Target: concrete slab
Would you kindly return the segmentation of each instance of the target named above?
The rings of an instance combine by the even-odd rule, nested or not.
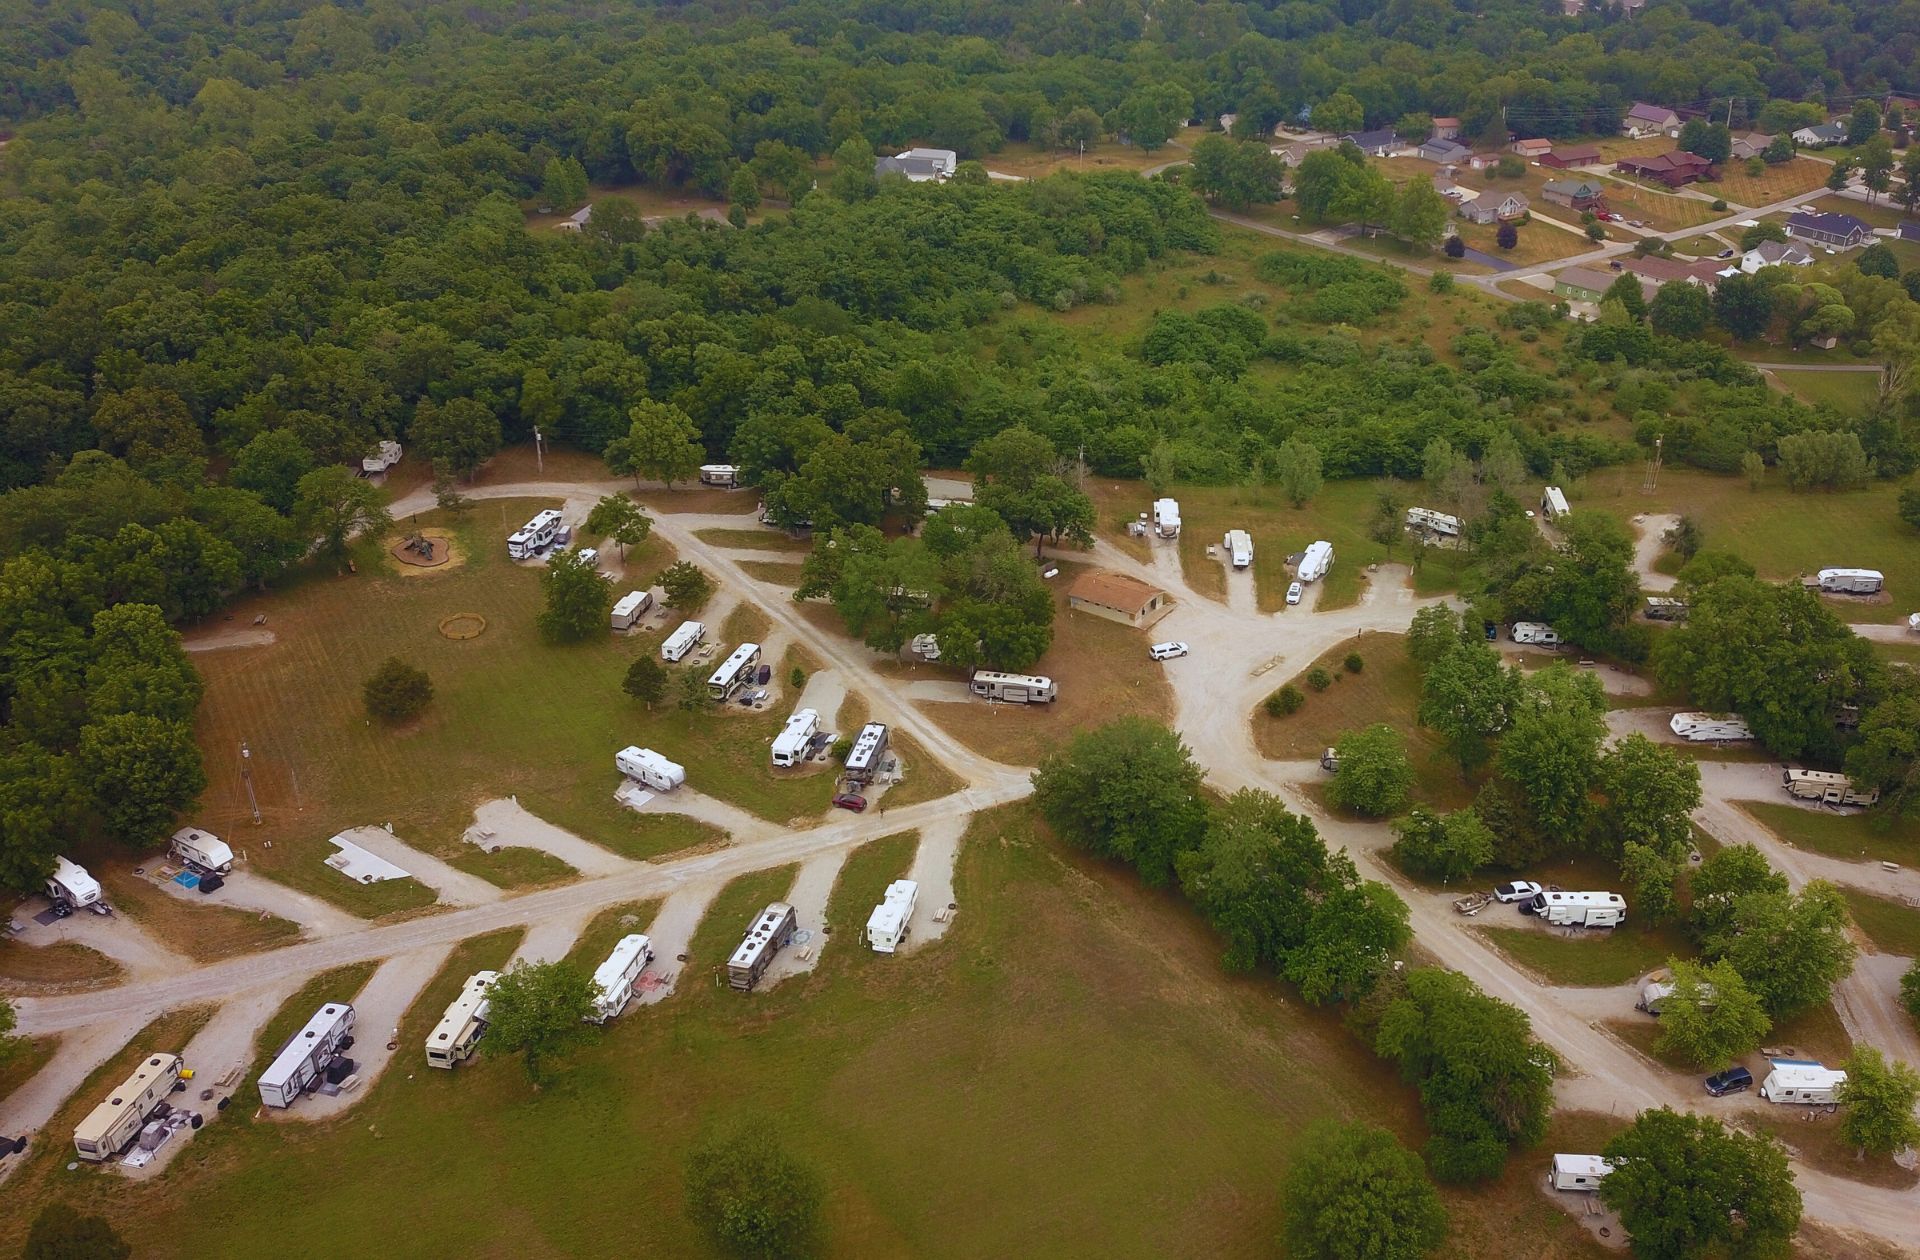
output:
[[[953,873],[961,841],[970,820],[964,815],[953,815],[921,826],[919,846],[906,878],[918,883],[918,895],[909,933],[898,952],[909,953],[943,936],[952,923],[955,898]]]
[[[382,858],[360,845],[338,834],[329,841],[337,851],[326,859],[326,864],[357,883],[371,883],[410,878],[411,872]]]
[[[437,892],[442,901],[456,905],[483,904],[499,900],[502,894],[498,887],[478,877],[459,870],[439,859],[412,848],[381,827],[361,827],[341,834],[335,841],[346,840],[390,864],[413,873],[414,877]]]
[[[794,710],[811,708],[819,713],[821,730],[834,730],[847,690],[843,677],[837,669],[827,668],[815,672],[807,680],[800,696],[793,706]]]
[[[670,894],[653,920],[645,929],[655,953],[655,961],[642,975],[635,991],[635,1001],[641,1005],[650,1005],[661,1001],[673,992],[686,965],[679,957],[687,953],[692,937],[722,884],[707,882],[682,888]],[[702,975],[725,959],[702,959],[696,965]],[[747,925],[743,922],[738,929],[744,935]]]
[[[347,1110],[363,1099],[393,1060],[425,1050],[396,1041],[402,1017],[444,965],[454,948],[454,943],[443,943],[402,954],[383,962],[359,994],[352,999],[356,1015],[355,1042],[349,1055],[357,1061],[357,1086],[332,1096],[317,1093],[301,1099],[287,1111],[271,1113],[291,1120],[310,1121],[326,1119]]]
[[[527,932],[510,962],[542,963],[560,960],[570,951],[597,910],[589,908],[572,913],[545,917],[529,925]]]
[[[124,915],[97,915],[84,910],[63,918],[32,917],[25,931],[11,938],[24,946],[41,947],[66,942],[84,945],[110,958],[124,968],[130,979],[178,973],[193,968],[194,962],[170,949],[138,923]]]
[[[274,915],[298,924],[307,935],[315,937],[332,935],[355,930],[364,925],[364,920],[307,894],[299,892],[259,875],[237,869],[226,876],[224,885],[210,895],[186,889],[171,880],[155,881],[155,886],[173,898],[195,905],[210,905]]]
[[[475,811],[475,821],[466,834],[467,841],[489,848],[501,845],[523,846],[547,852],[585,875],[615,874],[630,868],[632,864],[626,859],[527,812],[515,799],[497,799],[482,803]]]

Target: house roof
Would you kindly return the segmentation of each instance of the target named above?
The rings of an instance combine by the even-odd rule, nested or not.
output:
[[[1660,283],[1698,279],[1710,283],[1718,277],[1718,265],[1710,261],[1687,263],[1674,259],[1655,256],[1629,256],[1621,259],[1623,270]]]
[[[1068,590],[1069,598],[1122,612],[1129,616],[1137,616],[1148,609],[1155,600],[1167,596],[1164,590],[1127,574],[1104,570],[1094,570],[1079,577]]]
[[[1385,128],[1345,134],[1342,138],[1351,142],[1363,150],[1397,145],[1401,142],[1392,128]]]
[[[1871,227],[1862,220],[1849,214],[1839,213],[1798,211],[1788,218],[1788,227],[1836,235],[1849,235],[1856,232],[1870,234]]]
[[[1613,275],[1578,266],[1565,269],[1556,276],[1556,282],[1589,291],[1603,293],[1611,286],[1615,279]]]
[[[1793,133],[1795,136],[1810,135],[1820,140],[1829,142],[1843,140],[1846,136],[1846,129],[1838,123],[1828,122],[1802,128]]]
[[[1586,145],[1556,146],[1552,149],[1552,156],[1568,164],[1583,164],[1601,161],[1601,153],[1597,145],[1585,144]]]
[[[1528,199],[1522,193],[1499,190],[1488,190],[1482,192],[1468,202],[1463,203],[1463,209],[1470,205],[1496,211],[1510,203],[1522,211],[1529,207]]]
[[[1712,164],[1708,159],[1686,151],[1674,150],[1651,157],[1624,157],[1616,165],[1621,168],[1653,174],[1674,171],[1684,172],[1709,169]]]
[[[1897,232],[1898,238],[1904,240],[1920,240],[1920,221],[1904,220],[1898,224]]]
[[[1678,120],[1677,114],[1667,107],[1640,102],[1636,102],[1625,116],[1630,121],[1639,121],[1657,123],[1664,125]]]
[[[944,163],[934,158],[919,156],[910,151],[901,155],[881,157],[875,161],[875,176],[891,173],[901,174],[912,178],[917,176],[923,179],[933,179],[948,173]]]
[[[1768,241],[1762,241],[1750,253],[1756,254],[1765,264],[1775,264],[1789,261],[1796,258],[1811,262],[1812,256],[1806,249],[1797,244]]]
[[[1603,196],[1605,192],[1604,186],[1596,181],[1579,179],[1575,180],[1550,180],[1543,183],[1543,191],[1549,193],[1557,193],[1574,198],[1587,198]]]
[[[1420,156],[1435,161],[1456,161],[1470,155],[1470,149],[1454,141],[1442,139],[1431,139],[1421,145],[1419,149]]]
[[[1446,127],[1458,128],[1462,125],[1461,120],[1455,117],[1434,117],[1432,121],[1433,126],[1437,128]]]
[[[1544,138],[1532,138],[1515,141],[1513,148],[1518,152],[1536,154],[1550,152],[1552,148],[1552,142]]]

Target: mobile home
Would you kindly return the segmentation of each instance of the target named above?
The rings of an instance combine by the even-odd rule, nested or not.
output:
[[[304,1027],[285,1044],[258,1079],[258,1088],[264,1105],[279,1108],[290,1107],[304,1092],[317,1083],[333,1059],[350,1046],[356,1018],[354,1007],[345,1003],[329,1003],[320,1007]]]
[[[1334,560],[1334,552],[1331,542],[1320,540],[1312,543],[1303,554],[1297,569],[1297,577],[1303,583],[1311,583],[1325,576]]]
[[[45,891],[48,898],[57,904],[65,904],[73,909],[103,907],[101,886],[84,868],[62,856],[56,856],[54,873],[45,881]]]
[[[104,1100],[88,1113],[74,1131],[74,1147],[81,1159],[95,1162],[109,1160],[135,1139],[151,1113],[173,1090],[181,1075],[182,1062],[177,1054],[163,1053],[150,1056]]]
[[[175,860],[204,873],[226,874],[232,870],[234,856],[230,846],[210,833],[195,827],[185,827],[173,834],[169,850]]]
[[[845,765],[847,777],[861,783],[870,782],[883,765],[888,743],[888,729],[886,725],[871,721],[863,727],[849,752]]]
[[[663,641],[661,648],[661,657],[671,663],[678,663],[705,638],[706,628],[702,622],[689,620],[684,622]]]
[[[652,605],[652,597],[649,591],[632,591],[621,597],[613,606],[610,617],[610,625],[612,630],[629,630]]]
[[[1580,892],[1544,891],[1535,895],[1531,903],[1532,911],[1552,926],[1615,927],[1626,920],[1626,903],[1620,894],[1608,892]]]
[[[1877,594],[1885,584],[1883,574],[1878,570],[1850,568],[1829,568],[1820,570],[1817,575],[1819,589],[1824,592],[1855,594]]]
[[[760,656],[760,646],[754,643],[744,643],[735,648],[709,678],[708,683],[710,696],[717,701],[726,701],[742,686],[751,681],[754,666],[758,664]]]
[[[1179,503],[1171,498],[1161,498],[1154,500],[1152,514],[1154,531],[1157,536],[1164,539],[1178,538],[1181,526]]]
[[[1513,643],[1546,646],[1557,646],[1562,642],[1561,637],[1555,629],[1543,623],[1523,621],[1513,623],[1508,634]]]
[[[798,926],[796,913],[790,904],[777,901],[769,904],[755,919],[729,960],[727,969],[729,986],[740,991],[750,991],[760,980],[778,952],[789,944]]]
[[[1410,507],[1406,513],[1406,525],[1408,529],[1449,537],[1458,537],[1461,532],[1461,523],[1458,517],[1423,507]]]
[[[971,675],[970,688],[974,694],[991,699],[1015,703],[1049,703],[1057,698],[1057,686],[1051,678],[1044,676],[1028,676],[991,671],[977,670]]]
[[[1815,800],[1825,804],[1855,806],[1871,806],[1877,802],[1879,794],[1875,789],[1862,790],[1855,787],[1847,776],[1840,773],[1789,768],[1783,771],[1783,785],[1790,795],[1800,799]]]
[[[547,509],[538,513],[508,538],[508,550],[510,558],[520,560],[539,554],[552,545],[562,523],[561,513],[555,509]]]
[[[649,938],[641,934],[630,934],[620,939],[608,957],[594,970],[593,981],[596,992],[592,1012],[585,1021],[603,1025],[620,1014],[631,999],[635,982],[653,957]]]
[[[685,783],[686,775],[683,767],[651,749],[629,746],[616,753],[616,767],[623,774],[656,791],[671,791]]]
[[[739,467],[732,465],[715,464],[699,466],[699,479],[703,485],[722,488],[734,488],[738,483]]]
[[[1557,1154],[1553,1156],[1549,1182],[1553,1189],[1561,1191],[1594,1191],[1612,1170],[1611,1163],[1600,1156],[1588,1154]]]
[[[1750,728],[1737,715],[1718,715],[1700,712],[1679,712],[1671,718],[1669,725],[1675,735],[1692,742],[1721,742],[1749,740],[1753,738]]]
[[[450,1069],[470,1057],[487,1027],[490,1015],[488,992],[499,976],[498,971],[482,970],[468,978],[460,993],[448,1007],[426,1040],[426,1058],[429,1067]]]
[[[875,952],[893,954],[907,937],[910,922],[917,900],[917,884],[910,880],[896,880],[888,886],[881,902],[871,913],[865,931],[865,939]]]
[[[772,764],[777,767],[791,767],[802,762],[819,728],[819,714],[811,708],[803,708],[791,715],[780,733],[772,743],[771,756]]]
[[[1556,486],[1548,486],[1544,489],[1541,501],[1541,513],[1550,520],[1562,518],[1570,513],[1569,504],[1561,488]]]
[[[1645,600],[1644,613],[1649,620],[1682,621],[1686,619],[1689,609],[1688,602],[1669,596],[1648,596]]]
[[[1243,530],[1236,529],[1228,531],[1223,540],[1223,545],[1230,559],[1233,569],[1243,569],[1251,566],[1253,555],[1253,546],[1249,533]]]
[[[1844,1070],[1830,1069],[1815,1061],[1770,1059],[1771,1069],[1760,1086],[1760,1096],[1770,1102],[1809,1105],[1829,1105],[1837,1103],[1848,1074]]]

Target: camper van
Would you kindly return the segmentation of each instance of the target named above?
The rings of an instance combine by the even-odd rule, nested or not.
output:
[[[1819,801],[1824,804],[1850,806],[1871,806],[1877,802],[1880,793],[1874,789],[1862,790],[1855,787],[1847,776],[1842,773],[1788,768],[1783,771],[1783,785],[1790,794],[1799,799]]]
[[[428,1036],[426,1043],[426,1058],[429,1067],[450,1069],[470,1057],[487,1027],[490,1015],[488,992],[501,973],[490,970],[482,970],[469,977],[459,994],[446,1010],[442,1018]]]
[[[618,631],[630,630],[651,606],[653,601],[650,592],[642,591],[632,591],[621,597],[614,605],[611,611],[610,622],[611,629]]]
[[[1563,641],[1557,631],[1544,623],[1521,621],[1513,623],[1509,632],[1510,640],[1515,643],[1542,646],[1557,646]]]
[[[1817,1061],[1772,1059],[1771,1069],[1760,1086],[1760,1096],[1770,1102],[1809,1105],[1829,1105],[1837,1103],[1848,1074],[1844,1070],[1830,1069]]]
[[[230,846],[210,833],[195,827],[185,827],[173,834],[169,851],[175,860],[201,873],[225,874],[231,871],[234,861],[234,856]]]
[[[775,767],[791,767],[803,761],[814,737],[819,730],[819,714],[811,708],[803,708],[791,715],[780,733],[772,742],[771,759]]]
[[[170,1094],[181,1077],[182,1062],[178,1054],[164,1053],[150,1056],[104,1100],[88,1113],[74,1130],[74,1147],[81,1160],[97,1162],[109,1160],[133,1141],[157,1105]]]
[[[656,791],[670,791],[685,783],[686,774],[683,767],[651,749],[629,746],[616,753],[616,767],[624,775]]]
[[[1544,489],[1541,501],[1541,512],[1549,521],[1567,516],[1570,512],[1568,502],[1561,488],[1556,486],[1548,486]]]
[[[1325,576],[1334,560],[1334,552],[1331,542],[1320,540],[1311,544],[1303,554],[1297,569],[1297,576],[1302,583],[1311,583]]]
[[[738,466],[715,464],[699,466],[699,479],[701,484],[712,487],[725,488],[734,488],[738,483]]]
[[[710,696],[717,701],[726,701],[742,686],[749,682],[760,657],[760,646],[754,643],[744,643],[735,648],[709,678],[708,685]]]
[[[1179,536],[1181,525],[1180,511],[1178,502],[1171,498],[1162,498],[1154,500],[1152,512],[1154,534],[1163,539],[1173,539]]]
[[[845,770],[848,778],[860,783],[871,782],[883,765],[888,743],[888,729],[886,725],[871,721],[863,727],[850,750],[845,763]]]
[[[1647,619],[1665,621],[1683,621],[1687,618],[1689,607],[1688,602],[1669,596],[1647,596],[1644,605],[1644,613]]]
[[[1253,546],[1250,535],[1247,531],[1237,529],[1228,531],[1223,540],[1223,545],[1234,569],[1245,569],[1251,565],[1253,556]]]
[[[561,513],[555,509],[547,509],[538,513],[508,539],[508,550],[510,558],[517,560],[527,559],[545,552],[554,542],[562,522]]]
[[[1595,1191],[1601,1182],[1612,1170],[1611,1163],[1600,1156],[1588,1154],[1557,1154],[1553,1156],[1549,1179],[1551,1187],[1558,1191]]]
[[[1532,913],[1541,916],[1546,923],[1556,926],[1615,927],[1626,920],[1626,903],[1620,894],[1608,892],[1583,892],[1541,891],[1529,903]]]
[[[741,991],[750,991],[760,980],[778,952],[789,944],[798,926],[796,912],[789,903],[774,901],[757,916],[729,960],[727,969],[730,988]]]
[[[1853,594],[1877,594],[1885,584],[1883,574],[1878,570],[1849,568],[1829,568],[1820,570],[1817,575],[1819,589],[1823,592]]]
[[[328,1003],[319,1008],[304,1027],[285,1044],[258,1079],[258,1088],[264,1105],[279,1108],[289,1107],[309,1088],[315,1086],[337,1057],[351,1046],[356,1017],[353,1006],[343,1003]]]
[[[917,900],[918,884],[910,880],[896,880],[886,888],[882,902],[871,912],[865,931],[865,939],[874,951],[889,954],[894,953],[907,937],[909,925]]]
[[[1447,537],[1458,537],[1461,532],[1461,523],[1458,517],[1423,507],[1411,507],[1406,512],[1405,523],[1409,530]]]
[[[641,934],[630,934],[620,939],[608,957],[594,972],[593,981],[596,992],[592,1011],[585,1021],[603,1025],[620,1014],[631,999],[635,982],[653,956],[649,938]]]
[[[1051,678],[1044,676],[1028,676],[991,671],[977,670],[971,675],[970,688],[974,694],[985,698],[1013,703],[1049,703],[1057,698],[1057,686]]]
[[[100,884],[82,867],[63,856],[56,856],[54,873],[45,881],[46,896],[58,907],[65,906],[69,911],[84,908],[94,909],[97,913],[107,913]]]
[[[706,628],[702,622],[689,620],[684,622],[663,641],[661,648],[661,657],[669,663],[678,663],[705,638]]]
[[[1752,732],[1745,722],[1736,715],[1717,715],[1700,712],[1679,712],[1670,719],[1670,728],[1675,735],[1692,742],[1726,742],[1752,740]]]

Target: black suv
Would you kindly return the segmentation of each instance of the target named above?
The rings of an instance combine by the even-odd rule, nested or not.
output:
[[[1749,1070],[1743,1066],[1736,1064],[1727,1069],[1706,1078],[1704,1084],[1708,1093],[1715,1097],[1746,1090],[1753,1086],[1753,1078]]]

